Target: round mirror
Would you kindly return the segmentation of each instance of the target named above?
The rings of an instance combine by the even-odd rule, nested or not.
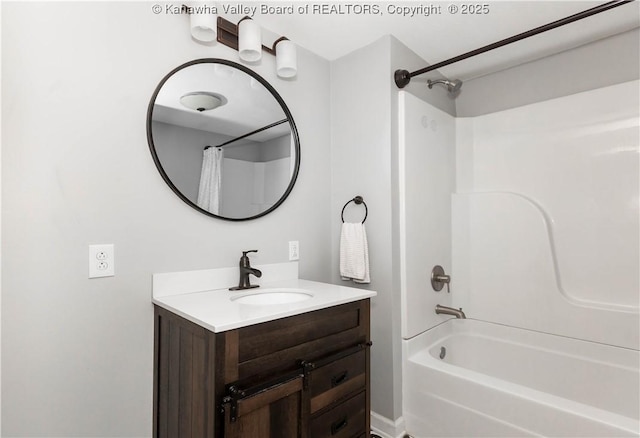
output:
[[[291,113],[281,97],[265,79],[242,65],[222,59],[199,59],[179,66],[162,79],[150,101],[147,117],[147,137],[152,156],[161,175],[170,188],[188,205],[209,216],[236,221],[252,219],[265,215],[279,206],[289,194],[297,178],[300,160],[299,138]]]

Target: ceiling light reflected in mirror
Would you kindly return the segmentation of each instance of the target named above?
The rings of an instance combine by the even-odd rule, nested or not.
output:
[[[192,92],[181,96],[180,103],[187,108],[201,112],[211,110],[219,107],[227,103],[227,99],[222,95],[215,93],[199,91],[200,92]]]

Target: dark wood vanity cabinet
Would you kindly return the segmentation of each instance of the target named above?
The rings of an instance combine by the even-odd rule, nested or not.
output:
[[[369,437],[370,422],[369,369],[369,299],[359,301],[219,333],[213,333],[159,306],[155,306],[154,389],[154,438],[194,437],[273,438],[338,438]]]

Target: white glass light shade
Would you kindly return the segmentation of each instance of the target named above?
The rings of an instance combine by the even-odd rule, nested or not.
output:
[[[190,14],[190,24],[191,34],[193,38],[199,41],[208,42],[215,41],[217,34],[217,14],[197,13],[195,12]]]
[[[277,43],[275,48],[276,54],[276,60],[277,76],[284,78],[290,78],[296,76],[297,72],[297,54],[296,45],[291,41],[284,39]]]
[[[180,99],[182,105],[188,108],[201,112],[216,108],[225,104],[226,100],[223,96],[212,93],[204,92],[194,92],[183,95]]]
[[[261,60],[262,52],[261,29],[259,25],[251,19],[247,18],[240,21],[238,28],[238,35],[239,55],[240,59],[249,62],[255,62]]]

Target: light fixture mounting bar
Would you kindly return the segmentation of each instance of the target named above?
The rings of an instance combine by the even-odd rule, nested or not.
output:
[[[221,17],[218,17],[217,22],[217,41],[237,51],[239,47],[238,40],[238,26],[227,20]],[[276,55],[275,48],[275,43],[273,49],[262,44],[262,50],[274,56]],[[276,41],[277,43],[280,39]]]

